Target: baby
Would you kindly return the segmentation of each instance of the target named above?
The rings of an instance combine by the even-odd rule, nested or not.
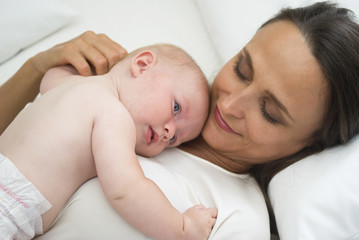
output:
[[[102,188],[107,198],[113,206],[126,220],[145,234],[155,239],[207,239],[216,219],[217,210],[200,205],[192,207],[182,214],[173,207],[159,188],[145,176],[136,157],[136,153],[148,157],[158,154],[166,147],[173,147],[194,138],[199,134],[207,116],[209,104],[208,86],[201,70],[191,58],[182,50],[172,45],[158,44],[136,50],[119,62],[106,75],[86,77],[76,75],[76,71],[68,66],[51,69],[44,77],[40,90],[43,95],[22,111],[0,137],[0,239],[29,238],[47,231],[66,202],[79,186],[91,178],[98,176]]]

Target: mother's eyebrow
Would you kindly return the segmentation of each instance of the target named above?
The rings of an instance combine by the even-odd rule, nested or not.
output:
[[[245,47],[243,49],[244,56],[248,66],[250,70],[250,75],[251,73],[250,79],[252,79],[254,75],[254,71],[251,57],[249,53]]]
[[[279,108],[279,109],[283,112],[294,122],[295,122],[291,115],[290,114],[285,106],[279,101],[275,95],[268,90],[265,90],[265,92],[273,101]]]
[[[295,122],[293,118],[290,114],[286,107],[285,107],[273,93],[268,90],[265,90],[265,92],[273,101],[279,108],[282,112],[283,112],[294,122]],[[251,56],[250,55],[250,54],[244,46],[243,50],[244,56],[251,73],[251,79],[253,78],[254,74],[254,70]]]
[[[273,93],[268,90],[265,90],[265,92],[273,101],[279,108],[279,109],[283,112],[294,122],[295,122],[293,118],[290,114],[286,107],[285,107]],[[253,77],[254,75],[254,71],[253,66],[252,59],[249,53],[245,47],[243,49],[244,56],[245,58],[252,75]]]

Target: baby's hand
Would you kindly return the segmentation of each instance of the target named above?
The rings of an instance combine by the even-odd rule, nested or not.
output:
[[[202,205],[197,205],[190,208],[183,214],[184,218],[184,240],[190,240],[192,239],[197,240],[208,239],[210,233],[216,221],[217,215],[217,208],[207,208]]]

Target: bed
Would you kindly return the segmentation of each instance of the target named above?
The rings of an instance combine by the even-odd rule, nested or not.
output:
[[[0,83],[6,81],[29,57],[58,43],[69,40],[88,30],[106,34],[130,51],[142,46],[155,43],[170,43],[180,46],[190,54],[203,70],[208,79],[212,81],[217,72],[225,62],[241,49],[254,33],[260,24],[282,7],[289,6],[297,6],[315,1],[287,0],[270,1],[260,0],[249,1],[239,0],[154,0],[150,1],[142,0],[76,0],[15,0],[0,2],[0,29],[2,33],[0,40]],[[359,180],[357,172],[359,171],[359,137],[347,144],[309,157],[280,172],[270,183],[269,194],[276,215],[278,228],[281,239],[359,239]],[[115,214],[102,195],[97,179],[95,178],[84,184],[69,201],[58,219],[50,231],[37,239],[148,239],[135,230]],[[174,169],[167,171],[168,166],[164,166],[150,159],[140,159],[141,163],[150,175],[160,175],[158,184],[170,195],[177,190],[166,185],[167,179],[177,180],[184,177]],[[255,239],[248,232],[256,228],[255,224],[248,225],[247,235],[230,234],[246,221],[241,221],[215,227],[220,234],[212,234],[209,239],[236,239],[240,236],[244,239]],[[261,224],[267,224],[267,215],[263,210],[264,202],[260,195],[254,195],[258,196],[248,208],[255,209],[243,217],[248,218],[255,212]],[[340,4],[353,10],[359,17],[359,3],[355,0],[341,0]],[[173,199],[182,207],[180,197],[173,195]]]

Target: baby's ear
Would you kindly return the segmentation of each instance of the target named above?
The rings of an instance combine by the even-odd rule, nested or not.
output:
[[[132,59],[131,64],[131,70],[132,74],[134,77],[138,77],[140,75],[144,72],[150,69],[156,65],[157,61],[155,54],[151,51],[147,50],[143,51],[142,51],[139,53]]]

